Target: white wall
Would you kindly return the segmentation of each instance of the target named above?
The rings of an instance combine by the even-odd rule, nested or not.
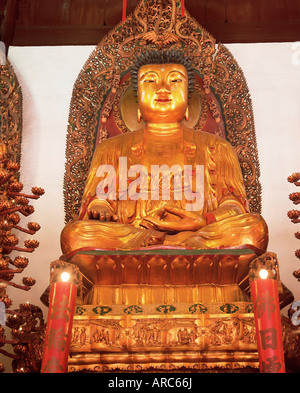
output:
[[[29,221],[37,221],[43,228],[33,237],[40,242],[40,247],[29,257],[30,263],[23,275],[34,277],[38,283],[28,292],[17,290],[10,290],[16,308],[20,302],[28,301],[42,307],[47,319],[47,310],[41,305],[39,298],[49,282],[49,263],[60,256],[59,236],[64,224],[63,197],[63,180],[65,157],[65,146],[69,107],[73,85],[77,76],[94,47],[85,46],[67,47],[9,47],[9,57],[23,90],[24,106],[24,120],[21,169],[21,180],[26,191],[30,191],[32,186],[44,187],[46,194],[33,204],[37,212],[29,217]],[[293,292],[296,299],[300,301],[300,284],[292,275],[293,271],[300,267],[300,262],[294,255],[294,251],[300,247],[300,241],[293,237],[298,225],[291,223],[287,216],[287,211],[295,207],[287,196],[298,188],[287,182],[286,177],[292,173],[300,170],[300,52],[300,43],[271,44],[233,44],[228,47],[244,71],[252,97],[261,169],[261,174],[263,209],[262,213],[269,226],[270,236],[269,250],[275,252],[279,257],[281,277],[283,281]]]
[[[39,200],[32,202],[36,212],[22,221],[26,227],[28,221],[36,221],[41,225],[41,229],[32,237],[40,242],[39,248],[32,253],[28,255],[30,262],[24,273],[25,276],[34,277],[37,281],[36,285],[28,292],[17,290],[13,291],[16,301],[26,301],[41,306],[39,298],[49,283],[49,263],[60,257],[60,232],[64,225],[63,182],[65,159],[65,148],[69,106],[72,93],[73,85],[83,65],[93,48],[89,47],[11,47],[8,57],[14,68],[23,92],[23,135],[21,157],[21,176],[20,180],[24,185],[24,190],[30,192],[32,186],[38,186],[45,189],[45,193]],[[20,233],[21,240],[29,237]],[[47,309],[43,308],[47,318]]]

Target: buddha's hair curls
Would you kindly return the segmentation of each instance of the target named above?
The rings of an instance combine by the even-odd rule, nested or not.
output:
[[[132,85],[135,92],[137,92],[138,85],[137,80],[139,68],[143,66],[150,64],[179,64],[183,65],[186,69],[188,74],[188,88],[189,94],[193,92],[194,86],[194,70],[193,65],[190,59],[186,56],[184,52],[180,50],[146,50],[134,60],[134,63],[130,70],[131,76]]]

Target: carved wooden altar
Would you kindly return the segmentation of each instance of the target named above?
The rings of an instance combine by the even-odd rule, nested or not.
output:
[[[169,371],[182,369],[189,370],[202,370],[206,371],[213,368],[226,369],[257,368],[258,364],[255,331],[251,303],[246,303],[170,304],[158,304],[144,307],[133,305],[129,307],[77,306],[73,330],[73,339],[70,352],[69,371],[85,370],[93,372],[98,371],[115,371],[120,370],[127,371],[160,370]]]

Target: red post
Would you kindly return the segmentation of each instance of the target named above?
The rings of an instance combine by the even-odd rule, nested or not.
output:
[[[125,21],[126,17],[127,1],[128,0],[123,0],[123,4],[122,15],[122,21]]]
[[[52,283],[49,302],[49,307],[43,357],[41,371],[43,373],[66,373],[68,362],[70,340],[71,340],[73,316],[74,316],[75,304],[77,292],[77,287],[74,283],[70,282],[70,274],[66,272],[63,272],[58,281]]]
[[[182,17],[184,17],[185,13],[185,9],[184,0],[181,0],[181,7]]]
[[[260,373],[285,373],[284,351],[283,350],[282,334],[278,287],[278,281],[272,278],[268,278],[268,269],[261,269],[259,273],[261,277],[254,278],[251,284],[251,290],[253,302],[257,341],[260,369]]]

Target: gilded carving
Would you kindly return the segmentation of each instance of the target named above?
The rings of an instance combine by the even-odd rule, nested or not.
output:
[[[167,314],[156,312],[159,306],[153,306],[152,311],[146,307],[137,314],[127,314],[126,311],[121,315],[120,311],[111,306],[112,310],[111,314],[104,316],[95,315],[91,306],[85,306],[86,310],[85,314],[76,314],[74,320],[69,365],[69,371],[87,370],[112,371],[118,369],[127,370],[128,366],[127,362],[129,358],[133,370],[144,370],[148,368],[167,369],[176,369],[182,367],[200,369],[217,367],[241,368],[248,366],[258,368],[256,347],[255,328],[253,314],[244,313],[250,303],[239,303],[239,308],[235,314],[222,313],[222,304],[203,304],[201,309],[205,308],[209,312],[204,314],[194,312],[193,305],[184,305],[186,311],[173,312],[170,319]],[[98,355],[93,357],[85,366],[81,365],[82,356],[89,360],[89,354],[95,354],[95,350]],[[207,359],[202,361],[201,351],[205,350]],[[104,359],[110,358],[109,365]],[[173,305],[174,311],[177,305]],[[231,355],[235,350],[235,356]]]
[[[253,116],[250,96],[245,79],[237,63],[228,50],[222,45],[216,47],[214,38],[186,12],[182,18],[179,2],[175,0],[167,0],[163,2],[156,0],[141,0],[134,12],[123,22],[118,25],[102,40],[91,54],[75,82],[70,108],[66,154],[66,169],[64,183],[65,213],[66,222],[77,217],[85,182],[95,145],[108,137],[130,131],[134,126],[135,118],[122,115],[122,99],[134,103],[134,98],[130,90],[131,83],[129,70],[135,57],[144,49],[183,49],[192,61],[195,71],[195,90],[198,97],[190,99],[196,101],[195,109],[201,107],[201,113],[196,110],[192,117],[192,127],[225,136],[234,147],[239,156],[247,193],[252,212],[260,212],[260,195],[259,170]]]
[[[0,113],[0,133],[1,139],[4,143],[7,149],[7,153],[13,162],[20,163],[21,153],[22,127],[22,93],[21,88],[12,66],[7,59],[6,65],[0,65],[0,104],[1,108]]]

